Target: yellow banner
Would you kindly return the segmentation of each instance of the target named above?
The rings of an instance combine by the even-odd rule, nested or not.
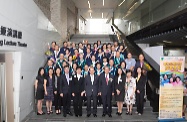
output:
[[[161,57],[160,64],[160,90],[159,109],[159,118],[160,120],[165,119],[176,119],[183,118],[182,114],[183,102],[183,89],[184,91],[183,83],[184,75],[183,77],[185,58],[183,57]]]

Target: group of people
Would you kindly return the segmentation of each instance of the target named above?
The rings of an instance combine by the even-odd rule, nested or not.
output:
[[[73,116],[73,115],[70,109],[71,104],[71,100],[73,100],[74,113],[76,117],[82,117],[82,109],[83,101],[86,97],[87,105],[87,117],[90,117],[92,113],[94,117],[97,117],[97,106],[102,104],[103,108],[103,117],[107,115],[112,118],[112,97],[114,96],[118,109],[116,113],[119,117],[122,113],[123,103],[127,104],[127,115],[132,115],[132,108],[135,103],[137,107],[137,114],[142,115],[143,113],[144,101],[146,78],[145,70],[143,69],[144,63],[144,58],[143,54],[139,54],[139,60],[137,61],[133,58],[131,53],[126,51],[126,47],[122,44],[118,44],[118,42],[114,42],[114,44],[108,43],[101,44],[101,40],[93,44],[93,48],[86,39],[85,41],[79,43],[77,47],[75,43],[67,42],[63,42],[63,47],[59,48],[56,42],[52,42],[50,48],[52,55],[48,55],[48,59],[47,66],[39,68],[38,74],[36,78],[35,85],[37,104],[37,108],[38,110],[37,115],[41,115],[45,114],[42,110],[42,106],[43,100],[46,100],[47,114],[53,114],[52,107],[54,101],[56,115],[57,114],[61,114],[61,106],[63,103],[63,116],[65,117],[68,115]],[[91,109],[91,100],[93,100],[93,112]]]

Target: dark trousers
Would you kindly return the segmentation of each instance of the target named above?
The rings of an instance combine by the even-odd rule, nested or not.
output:
[[[74,111],[75,115],[82,115],[82,102],[83,96],[82,98],[81,93],[75,93],[75,97],[74,95],[73,100]]]
[[[137,112],[143,114],[144,100],[144,93],[145,95],[144,91],[140,93],[136,93],[136,102],[137,108]]]
[[[63,94],[63,113],[66,114],[69,112],[70,112],[71,100],[71,93],[66,93],[68,94]]]
[[[97,96],[97,101],[98,99],[97,104],[97,105],[101,105],[102,104],[102,100],[101,96]]]
[[[91,99],[93,99],[93,114],[96,114],[97,112],[97,96],[93,96],[93,93],[91,96],[87,96],[87,114],[91,114]]]
[[[106,114],[111,114],[112,110],[111,99],[112,101],[112,94],[109,94],[105,95],[100,96],[102,97],[103,107],[103,113]],[[108,107],[108,108],[107,109],[107,107]]]
[[[61,99],[62,101],[60,94],[61,93],[56,93],[58,94],[54,94],[54,100],[55,110],[61,110]]]

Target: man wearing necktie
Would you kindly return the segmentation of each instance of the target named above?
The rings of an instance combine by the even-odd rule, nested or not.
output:
[[[71,102],[72,86],[72,78],[69,73],[69,67],[67,64],[64,68],[65,74],[62,75],[62,82],[60,86],[60,96],[63,97],[63,115],[65,118],[68,113],[70,116],[74,116],[73,115],[70,110]]]
[[[96,75],[94,75],[94,67],[91,66],[90,69],[90,75],[87,75],[85,78],[85,94],[87,98],[87,117],[90,117],[91,113],[91,99],[93,99],[93,116],[96,117],[97,117],[97,101],[98,89],[99,85],[98,80],[98,76]]]
[[[114,94],[114,85],[113,76],[109,74],[109,67],[106,66],[104,69],[104,73],[102,74],[101,75],[99,79],[99,95],[101,95],[103,104],[103,115],[102,115],[104,118],[107,113],[109,117],[112,117],[111,113],[112,111],[112,105],[111,103],[112,97]]]
[[[81,67],[77,67],[76,71],[78,72],[73,76],[72,81],[72,89],[73,87],[72,92],[73,100],[74,112],[76,117],[80,116],[81,118],[82,114],[82,106],[83,96],[85,92],[84,89],[84,78],[81,74]]]

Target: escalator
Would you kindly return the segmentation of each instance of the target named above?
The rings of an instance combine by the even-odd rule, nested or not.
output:
[[[138,60],[138,55],[142,53],[145,57],[145,61],[149,63],[152,68],[152,71],[149,71],[147,74],[147,79],[146,90],[147,100],[151,101],[150,102],[150,106],[154,109],[152,109],[152,112],[158,112],[159,106],[159,95],[157,94],[157,90],[159,87],[159,79],[160,73],[158,71],[159,64],[157,68],[154,68],[151,64],[155,63],[155,61],[148,55],[144,52],[143,51],[136,43],[132,41],[128,41],[125,35],[117,28],[116,29],[120,32],[121,36],[120,34],[121,41],[120,42],[122,42],[126,47],[127,45],[127,51],[132,53],[134,59]],[[114,37],[110,37],[115,39],[118,37],[115,35],[111,35]],[[119,40],[117,41],[119,42]],[[114,26],[115,28],[115,25]]]

